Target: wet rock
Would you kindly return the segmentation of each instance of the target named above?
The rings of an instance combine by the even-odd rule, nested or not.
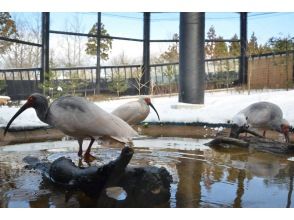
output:
[[[132,148],[125,147],[118,158],[102,166],[92,166],[85,168],[77,167],[69,158],[61,157],[51,163],[39,161],[36,159],[30,157],[26,157],[25,160],[28,164],[27,169],[36,169],[40,170],[45,178],[50,184],[65,188],[66,190],[81,191],[85,193],[89,196],[97,199],[97,207],[142,207],[167,206],[170,198],[170,183],[172,182],[172,178],[168,171],[162,167],[160,168],[152,166],[142,167],[135,167],[127,166],[131,159],[134,152]],[[126,194],[125,198],[119,200],[109,195],[109,187],[121,187]]]
[[[230,148],[239,147],[257,150],[258,151],[273,153],[282,154],[293,154],[294,152],[294,145],[290,143],[281,142],[274,140],[268,139],[263,137],[251,136],[239,138],[225,137],[220,136],[205,144],[206,145],[215,148]]]

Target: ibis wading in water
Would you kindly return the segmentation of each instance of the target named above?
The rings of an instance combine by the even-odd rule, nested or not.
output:
[[[243,127],[244,128],[252,127],[253,128],[259,128],[264,130],[263,136],[265,136],[266,130],[273,130],[284,134],[286,142],[289,142],[289,131],[290,127],[288,121],[283,118],[283,113],[280,107],[275,104],[268,102],[259,102],[252,104],[245,108],[235,115],[232,119],[233,123],[231,131],[231,137],[238,135],[238,130]]]
[[[82,157],[82,145],[83,139],[88,138],[92,139],[84,155],[85,161],[90,161],[96,158],[90,154],[91,147],[96,137],[108,137],[122,143],[130,143],[133,137],[138,136],[137,132],[130,127],[125,121],[105,111],[93,103],[81,97],[71,96],[64,96],[57,99],[49,106],[46,97],[41,94],[35,93],[29,97],[27,101],[15,114],[8,123],[3,134],[5,135],[11,124],[22,112],[31,107],[34,108],[39,119],[43,122],[53,126],[60,130],[67,135],[77,138],[79,145],[79,150],[78,155]]]
[[[150,110],[149,105],[153,108],[156,113],[159,120],[160,120],[159,114],[151,102],[150,98],[146,97],[141,97],[136,101],[134,101],[126,103],[122,105],[115,109],[112,113],[125,121],[129,124],[134,125],[132,124],[137,124],[141,122],[146,119],[150,112]]]

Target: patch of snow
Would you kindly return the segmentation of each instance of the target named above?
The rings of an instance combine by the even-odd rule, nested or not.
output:
[[[8,96],[1,96],[0,94],[0,99],[6,100],[10,100],[11,98]]]
[[[289,121],[290,125],[294,126],[294,116],[293,112],[294,100],[294,90],[258,90],[256,91],[251,91],[250,95],[245,92],[229,91],[207,92],[205,94],[205,103],[203,107],[187,109],[185,108],[176,109],[171,107],[179,103],[178,100],[178,96],[152,97],[151,101],[157,110],[160,116],[162,122],[169,122],[190,123],[194,122],[213,123],[226,123],[231,120],[234,115],[249,105],[259,101],[268,101],[276,104],[281,107],[285,118]],[[33,108],[31,108],[22,113],[13,123],[12,127],[21,127],[48,126],[39,120]],[[132,97],[128,98],[123,98],[115,100],[96,102],[96,104],[108,112],[112,112],[114,109],[123,104],[132,101],[139,99],[137,98]],[[11,117],[15,114],[19,107],[14,107],[2,106],[0,109],[0,127],[5,127]],[[150,108],[150,114],[145,120],[145,122],[158,122],[157,114]],[[222,127],[217,129],[222,130]]]
[[[11,123],[11,127],[20,127],[18,128],[24,127],[22,128],[41,126],[48,126],[48,125],[39,120],[34,109],[33,108],[29,108],[16,118],[12,124]],[[9,121],[13,116],[19,109],[21,107],[15,107],[1,106],[0,109],[0,127],[6,127],[6,126]]]
[[[205,94],[205,103],[203,107],[195,109],[175,109],[170,107],[178,104],[178,96],[162,97],[155,97],[151,98],[152,102],[159,114],[162,122],[179,122],[190,123],[194,122],[215,123],[226,123],[231,120],[233,116],[250,104],[261,101],[268,101],[276,104],[280,106],[284,114],[284,118],[288,120],[291,125],[294,125],[294,116],[293,112],[294,100],[294,90],[285,91],[287,90],[259,90],[255,91],[251,91],[249,96],[246,91],[242,93],[235,91],[207,92]],[[108,112],[112,111],[119,106],[130,101],[136,100],[138,98],[131,98],[129,99],[123,99],[108,101],[96,102],[96,104]],[[155,112],[150,108],[150,114],[145,120],[145,122],[159,122]]]
[[[294,161],[294,157],[290,157],[286,160],[290,161]]]

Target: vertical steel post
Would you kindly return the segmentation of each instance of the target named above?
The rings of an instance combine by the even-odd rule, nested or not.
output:
[[[141,85],[145,85],[142,88],[140,93],[143,94],[149,94],[150,86],[150,12],[144,12],[144,16],[143,35],[143,68],[142,66],[143,75],[141,79]]]
[[[97,17],[97,35],[96,42],[97,40],[96,55],[97,58],[96,63],[96,75],[95,90],[95,94],[100,94],[100,73],[101,69],[100,62],[100,49],[101,31],[101,12],[98,12]]]
[[[205,55],[204,51],[205,35],[205,13],[201,12],[194,13],[180,12],[180,24],[179,59],[179,84],[180,88],[179,95],[179,101],[181,102],[195,104],[203,104],[204,102],[205,71]]]
[[[246,53],[247,51],[247,12],[241,12],[240,15],[240,55],[239,74],[239,83],[240,85],[248,83],[247,82],[248,62],[248,58]]]
[[[46,75],[49,71],[49,37],[50,19],[50,13],[48,12],[42,12],[42,44],[41,61],[41,65],[40,82],[43,83],[45,82],[43,81],[49,80]]]

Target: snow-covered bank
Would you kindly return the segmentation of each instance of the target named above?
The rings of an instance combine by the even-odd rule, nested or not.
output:
[[[162,122],[180,122],[189,123],[193,122],[216,123],[225,123],[232,118],[232,116],[247,106],[255,102],[262,101],[267,101],[272,102],[280,106],[284,113],[284,117],[289,121],[291,125],[294,125],[294,114],[293,110],[294,104],[294,90],[284,91],[286,90],[270,90],[266,91],[252,91],[249,96],[247,92],[241,93],[234,91],[208,92],[205,95],[205,105],[198,109],[193,108],[189,109],[175,109],[170,107],[178,103],[178,96],[152,98],[152,102],[159,114]],[[42,123],[37,117],[33,109],[28,109],[15,120],[12,126],[25,127],[42,126],[46,126],[46,124]],[[96,104],[105,110],[110,112],[120,105],[138,98],[130,98],[128,99],[122,99],[98,102]],[[3,106],[4,107],[0,107],[0,126],[3,128],[19,108]],[[145,121],[148,122],[157,122],[158,120],[156,115],[152,109],[151,110],[149,115]]]

